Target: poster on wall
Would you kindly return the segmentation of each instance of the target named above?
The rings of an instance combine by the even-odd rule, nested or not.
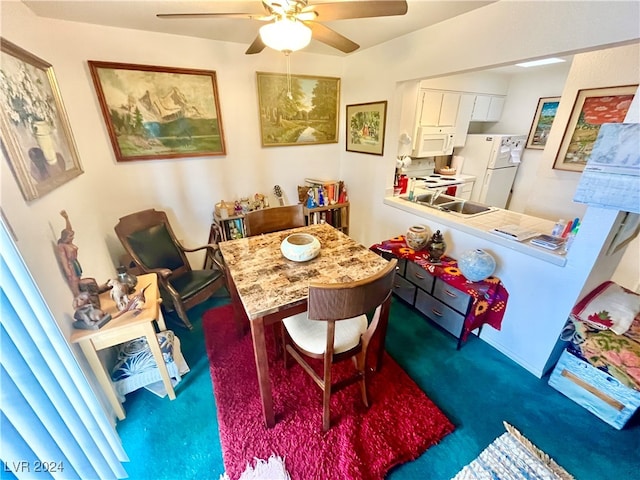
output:
[[[28,201],[36,199],[50,192],[83,173],[73,136],[54,73],[52,65],[18,46],[0,37],[0,128],[2,150],[13,172],[23,196]]]
[[[638,85],[624,86],[579,90],[554,165],[553,169],[582,172],[590,155],[602,124],[607,123],[623,123],[637,89]]]
[[[216,71],[164,67],[105,62],[89,61],[89,67],[117,162],[140,160],[165,159],[222,155],[226,154],[216,77]]]

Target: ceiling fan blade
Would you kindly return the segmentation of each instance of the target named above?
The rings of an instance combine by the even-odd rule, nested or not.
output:
[[[256,37],[253,42],[246,51],[245,54],[250,55],[250,54],[254,54],[262,52],[266,46],[263,42],[259,34]]]
[[[391,0],[381,1],[373,0],[371,1],[352,1],[325,3],[315,4],[302,10],[305,11],[309,8],[315,11],[318,15],[318,21],[328,21],[344,19],[349,19],[373,17],[405,15],[408,9],[406,0]]]
[[[320,23],[312,22],[304,22],[312,31],[312,38],[335,48],[345,53],[350,53],[358,49],[359,45],[326,26]]]
[[[256,13],[206,13],[183,13],[161,14],[156,14],[156,17],[163,19],[187,19],[210,18],[226,18],[249,19],[267,21],[274,19],[272,15],[265,15],[264,12]]]

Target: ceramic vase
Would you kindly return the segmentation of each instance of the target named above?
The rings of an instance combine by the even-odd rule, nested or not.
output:
[[[434,263],[438,263],[444,254],[446,250],[446,243],[443,238],[441,233],[438,229],[427,243],[427,250],[429,254],[429,258],[428,261]]]
[[[415,251],[423,249],[426,245],[428,241],[429,237],[429,233],[426,226],[421,225],[412,225],[408,230],[405,236],[406,244]]]
[[[494,273],[496,266],[496,262],[492,255],[481,249],[475,249],[464,252],[458,260],[458,266],[460,270],[467,279],[473,282],[483,281]]]
[[[33,124],[34,134],[37,142],[48,164],[53,165],[57,163],[57,158],[54,140],[53,130],[47,122],[41,121],[35,121]]]

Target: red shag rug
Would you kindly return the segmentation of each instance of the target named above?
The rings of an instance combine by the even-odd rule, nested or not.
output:
[[[370,409],[364,408],[357,383],[331,396],[331,411],[332,429],[322,434],[321,415],[322,403],[321,390],[294,360],[286,371],[281,358],[276,359],[271,329],[267,328],[267,340],[276,423],[275,428],[267,429],[264,425],[250,333],[238,340],[231,304],[206,311],[203,317],[203,328],[218,412],[220,435],[226,472],[232,480],[238,479],[249,463],[253,464],[255,458],[267,459],[273,454],[282,457],[292,480],[352,479],[357,480],[382,479],[393,466],[416,458],[455,428],[438,408],[385,352],[383,367],[368,383]],[[354,368],[348,360],[334,367],[334,381],[340,378],[339,370]]]

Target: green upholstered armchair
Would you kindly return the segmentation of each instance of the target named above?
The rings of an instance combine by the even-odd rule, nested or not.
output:
[[[217,245],[211,244],[192,249],[184,248],[177,239],[164,212],[153,209],[148,209],[122,217],[114,229],[124,248],[143,273],[157,273],[164,307],[168,311],[175,311],[186,327],[191,330],[192,326],[187,315],[187,310],[211,297],[217,290],[227,285]],[[212,269],[200,270],[192,269],[185,253],[197,251],[207,249],[207,258],[212,260]]]

